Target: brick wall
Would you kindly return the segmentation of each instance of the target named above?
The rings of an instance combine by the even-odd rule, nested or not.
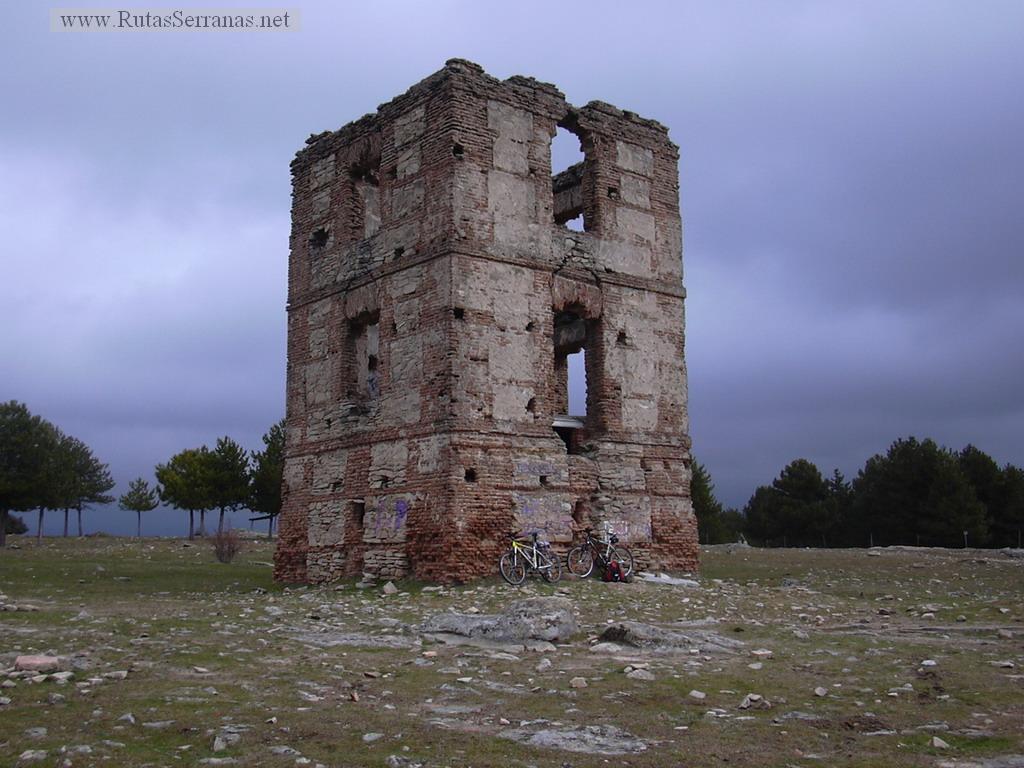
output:
[[[559,547],[571,546],[574,525],[611,522],[645,565],[676,569],[697,568],[696,523],[690,506],[681,246],[676,149],[661,125],[598,102],[575,109],[554,86],[519,76],[499,82],[470,62],[454,60],[406,93],[339,131],[312,136],[293,162],[293,225],[290,245],[285,497],[274,573],[279,580],[321,582],[363,572],[452,582],[492,574],[509,533],[541,529]],[[564,354],[570,345],[586,352],[588,393],[584,427],[559,434],[551,425],[567,408]],[[559,124],[578,134],[586,159],[571,174],[560,176],[557,214],[551,176],[550,143]],[[561,224],[568,206],[582,208],[587,231],[575,233]]]

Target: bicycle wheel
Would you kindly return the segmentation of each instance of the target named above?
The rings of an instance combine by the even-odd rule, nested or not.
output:
[[[619,545],[611,547],[610,557],[619,563],[623,577],[628,577],[633,573],[634,567],[634,559],[632,553],[624,546]]]
[[[499,562],[499,569],[503,579],[513,586],[517,586],[523,583],[526,577],[526,566],[524,561],[516,553],[509,551],[502,555]]]
[[[593,554],[589,547],[578,546],[569,550],[566,556],[566,567],[569,572],[581,578],[586,578],[592,573],[594,566],[594,561]]]
[[[553,553],[549,554],[539,553],[539,568],[542,578],[549,583],[555,583],[559,581],[562,573],[561,560]]]

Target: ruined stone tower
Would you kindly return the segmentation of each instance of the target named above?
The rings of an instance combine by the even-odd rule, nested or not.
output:
[[[575,525],[613,524],[643,566],[690,570],[697,566],[697,528],[691,506],[677,150],[662,125],[597,101],[577,109],[552,85],[517,76],[500,82],[469,61],[454,60],[410,90],[340,130],[312,136],[293,162],[293,221],[290,239],[285,494],[274,573],[279,580],[321,582],[360,572],[448,581],[493,574],[509,533],[541,529],[556,544],[569,545]],[[551,178],[551,144],[558,125],[578,136],[585,160]],[[568,414],[568,355],[585,351],[586,416]],[[583,232],[564,226],[582,212]]]

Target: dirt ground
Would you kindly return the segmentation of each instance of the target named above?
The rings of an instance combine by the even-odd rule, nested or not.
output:
[[[443,588],[401,581],[395,594],[346,582],[325,587],[286,588],[271,581],[272,544],[252,541],[232,565],[218,564],[206,542],[106,539],[35,541],[13,538],[16,547],[0,554],[0,765],[139,766],[200,765],[279,766],[791,766],[1024,766],[1024,722],[1024,560],[1004,552],[976,550],[767,550],[731,547],[705,549],[697,586],[647,583],[611,584],[567,578],[553,586],[531,579],[518,590],[496,580]],[[436,643],[416,631],[423,619],[443,611],[498,613],[514,599],[537,595],[565,595],[576,609],[580,633],[546,651]],[[693,634],[692,646],[667,652],[595,645],[604,626],[623,619]],[[17,655],[60,655],[70,677],[13,672]],[[700,641],[700,637],[740,641],[731,651]]]

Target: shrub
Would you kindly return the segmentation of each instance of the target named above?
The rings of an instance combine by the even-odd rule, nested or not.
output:
[[[6,524],[6,532],[9,534],[23,534],[27,533],[28,529],[21,517],[12,514],[7,517]]]
[[[230,563],[234,558],[242,549],[242,541],[236,532],[231,529],[226,529],[217,532],[212,539],[212,544],[215,556],[220,563]]]

